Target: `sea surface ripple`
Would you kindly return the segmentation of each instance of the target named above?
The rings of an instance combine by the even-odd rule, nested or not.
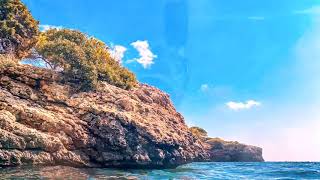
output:
[[[193,163],[181,166],[175,169],[155,170],[123,170],[115,169],[93,168],[75,168],[62,166],[44,167],[34,167],[12,168],[0,168],[0,179],[60,179],[92,180],[99,179],[143,179],[147,180],[160,179],[158,180],[167,179],[182,179],[186,180],[197,179],[215,179],[220,180],[228,179],[232,180],[245,179],[267,179],[287,180],[296,179],[320,179],[320,163],[312,162],[274,162],[252,163],[231,163],[221,162],[217,163],[214,162],[210,163]]]

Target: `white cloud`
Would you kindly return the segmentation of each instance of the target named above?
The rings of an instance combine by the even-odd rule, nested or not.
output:
[[[44,32],[49,30],[52,29],[61,29],[64,27],[60,26],[48,25],[39,25],[40,31]]]
[[[157,58],[157,55],[153,54],[150,49],[150,47],[148,41],[143,41],[139,40],[132,43],[131,44],[139,53],[140,57],[139,58],[135,58],[127,61],[128,63],[136,61],[137,62],[143,66],[144,68],[148,68],[149,67],[153,64],[154,64],[154,59]]]
[[[200,86],[200,90],[203,92],[207,92],[209,89],[209,85],[207,84],[203,84]]]
[[[127,51],[127,48],[123,46],[119,45],[114,45],[114,46],[112,45],[110,49],[110,53],[112,58],[113,58],[120,63],[122,63],[122,60],[126,51]]]
[[[265,17],[261,16],[251,16],[247,18],[250,20],[259,21],[265,20]]]
[[[293,12],[296,14],[300,14],[315,15],[320,15],[320,6],[312,6],[313,7],[306,9]]]
[[[229,107],[227,108],[229,108],[236,111],[239,110],[247,109],[251,109],[252,107],[256,107],[261,105],[261,103],[257,101],[251,100],[246,101],[248,102],[237,102],[231,101],[225,104]]]

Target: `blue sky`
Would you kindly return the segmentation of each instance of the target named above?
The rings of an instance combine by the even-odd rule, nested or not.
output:
[[[161,0],[157,1],[143,0],[134,1],[130,0],[105,1],[95,0],[23,0],[45,29],[53,26],[77,29],[102,40],[112,47],[115,56],[127,67],[135,73],[140,81],[153,85],[169,93],[178,110],[183,114],[188,124],[203,127],[208,131],[210,136],[234,140],[263,147],[266,160],[275,161],[320,161],[320,132],[320,113],[317,108],[320,103],[320,68],[320,1],[314,0],[241,0],[197,0]]]

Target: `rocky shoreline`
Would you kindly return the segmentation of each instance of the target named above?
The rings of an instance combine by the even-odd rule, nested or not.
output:
[[[232,150],[233,154],[237,152],[243,152],[240,158],[233,158],[232,153],[220,153],[227,151],[216,151],[218,146],[203,141],[192,134],[186,124],[182,115],[176,111],[168,95],[153,87],[144,84],[140,84],[131,90],[124,90],[102,82],[97,90],[93,92],[77,92],[77,84],[65,81],[60,73],[27,65],[15,65],[0,69],[0,166],[41,165],[65,165],[77,167],[104,167],[127,168],[173,168],[186,163],[198,161],[215,161],[219,160],[238,161],[263,161],[262,154],[262,149],[239,144],[235,146],[223,145],[223,150]],[[228,155],[232,158],[223,159],[219,157]]]

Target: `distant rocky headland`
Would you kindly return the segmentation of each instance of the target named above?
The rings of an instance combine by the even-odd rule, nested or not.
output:
[[[129,90],[122,89],[102,81],[95,91],[79,91],[76,83],[66,81],[63,75],[59,72],[27,65],[16,64],[0,67],[0,167],[27,165],[65,165],[77,167],[108,167],[131,168],[172,168],[186,163],[202,161],[263,161],[261,148],[245,145],[235,142],[228,142],[218,139],[197,136],[186,124],[182,115],[176,111],[167,94],[151,86],[139,83]]]
[[[219,162],[263,162],[264,160],[262,154],[262,148],[254,146],[242,144],[238,142],[234,141],[225,141],[221,139],[217,138],[208,138],[205,142],[209,144],[207,151],[210,155],[210,161]]]
[[[242,144],[236,141],[226,141],[219,138],[214,138],[208,137],[207,133],[204,129],[197,127],[191,127],[189,129],[193,135],[199,139],[202,143],[206,152],[208,152],[210,161],[219,162],[263,162],[264,160],[262,154],[262,148],[254,146]]]

